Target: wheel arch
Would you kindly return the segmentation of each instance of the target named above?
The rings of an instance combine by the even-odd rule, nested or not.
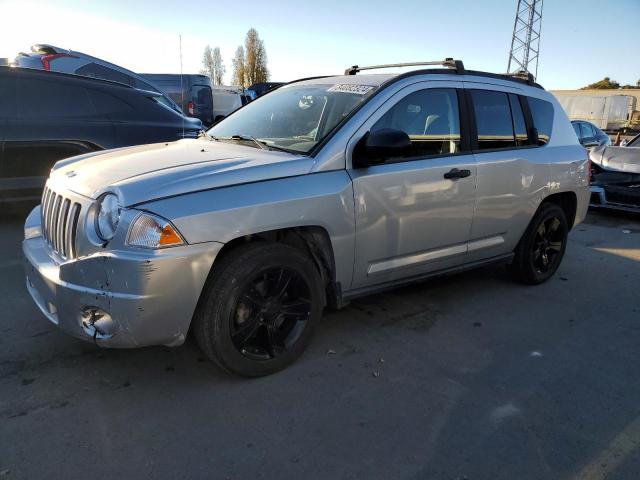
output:
[[[342,294],[340,282],[336,281],[336,272],[334,251],[330,236],[325,227],[314,225],[308,225],[257,232],[237,237],[227,242],[219,252],[211,268],[212,272],[220,260],[239,247],[250,243],[263,242],[282,243],[301,250],[312,260],[322,279],[325,293],[325,305],[338,309],[341,305]]]
[[[552,203],[558,205],[564,211],[569,229],[570,231],[573,227],[576,219],[578,198],[575,192],[571,191],[567,191],[563,192],[555,193],[544,198],[540,205],[541,206],[546,203]]]

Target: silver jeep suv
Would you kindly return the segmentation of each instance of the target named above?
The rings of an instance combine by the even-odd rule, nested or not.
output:
[[[46,317],[68,333],[108,348],[182,344],[190,328],[206,355],[228,371],[247,377],[273,373],[291,363],[308,345],[325,307],[339,308],[352,298],[432,276],[495,262],[506,262],[515,278],[530,285],[544,282],[554,274],[564,254],[568,231],[585,217],[589,198],[589,168],[586,150],[579,144],[571,124],[552,95],[529,79],[464,70],[461,61],[426,62],[439,67],[399,74],[357,74],[366,68],[351,67],[344,75],[293,81],[238,110],[197,139],[104,151],[58,162],[52,171],[41,202],[26,219],[24,247],[28,291]]]

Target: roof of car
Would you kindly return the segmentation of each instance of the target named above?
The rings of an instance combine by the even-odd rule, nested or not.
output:
[[[504,74],[498,74],[486,72],[470,70],[465,70],[459,73],[455,69],[447,68],[430,68],[428,69],[421,69],[404,72],[369,74],[353,74],[333,76],[313,77],[296,80],[289,83],[324,84],[369,85],[377,87],[389,84],[407,77],[423,75],[450,75],[466,79],[469,77],[475,77],[474,81],[486,82],[487,79],[497,80],[540,88],[544,90],[542,86],[536,83],[530,78],[525,78]]]
[[[158,92],[141,89],[139,89],[123,83],[97,78],[75,74],[20,67],[0,66],[0,74],[5,73],[10,73],[18,75],[44,76],[48,79],[53,77],[57,79],[84,82],[89,82],[97,85],[101,84],[107,86],[111,86],[123,88],[133,91],[141,92],[146,95],[161,96],[162,94]]]

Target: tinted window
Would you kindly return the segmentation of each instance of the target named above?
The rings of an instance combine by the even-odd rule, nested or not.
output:
[[[403,131],[409,135],[414,149],[409,156],[422,156],[446,154],[458,152],[460,148],[460,126],[457,96],[455,89],[428,89],[412,93],[401,100],[395,105],[372,127],[372,131],[389,128]]]
[[[586,123],[582,122],[584,123],[580,123],[581,134],[581,138],[589,138],[594,136],[594,133],[592,128],[590,124]]]
[[[580,138],[581,136],[580,128],[580,124],[578,123],[572,123],[572,125],[577,137]]]
[[[56,81],[48,80],[22,79],[18,82],[20,113],[26,117],[65,117],[94,115],[95,111],[84,88]]]
[[[538,145],[545,145],[550,139],[553,121],[553,108],[552,104],[546,101],[530,97],[528,97],[528,101],[534,125],[538,132]]]
[[[123,73],[96,63],[90,63],[79,68],[75,72],[76,74],[84,76],[112,81],[129,85],[133,85],[134,81],[133,77]]]
[[[527,131],[526,124],[521,104],[518,95],[509,94],[509,99],[511,107],[512,116],[516,142],[516,146],[525,146],[530,144]]]
[[[509,103],[507,94],[503,92],[499,92],[480,90],[472,90],[471,95],[475,113],[476,124],[478,139],[478,147],[480,150],[515,147],[514,131]]]
[[[97,112],[102,115],[129,112],[134,108],[123,100],[111,94],[96,90],[90,90],[87,91],[94,105]]]

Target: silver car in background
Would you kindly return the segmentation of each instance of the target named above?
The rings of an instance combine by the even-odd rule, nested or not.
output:
[[[516,279],[530,285],[544,282],[555,273],[564,254],[569,230],[585,217],[589,199],[589,170],[586,150],[578,143],[573,128],[554,97],[531,80],[464,70],[461,61],[426,62],[441,67],[396,74],[358,74],[366,68],[351,67],[345,75],[302,80],[287,84],[237,110],[198,139],[106,151],[59,162],[51,172],[41,204],[26,219],[24,249],[28,290],[46,317],[69,334],[109,348],[181,344],[191,329],[205,354],[225,370],[244,376],[267,375],[288,366],[308,345],[325,307],[340,308],[352,298],[437,275],[497,262],[505,262]]]
[[[47,44],[33,44],[30,53],[20,52],[11,63],[12,66],[80,75],[120,83],[138,89],[159,93],[164,104],[182,114],[183,112],[179,106],[155,84],[136,73],[107,61],[76,51],[62,48]]]

